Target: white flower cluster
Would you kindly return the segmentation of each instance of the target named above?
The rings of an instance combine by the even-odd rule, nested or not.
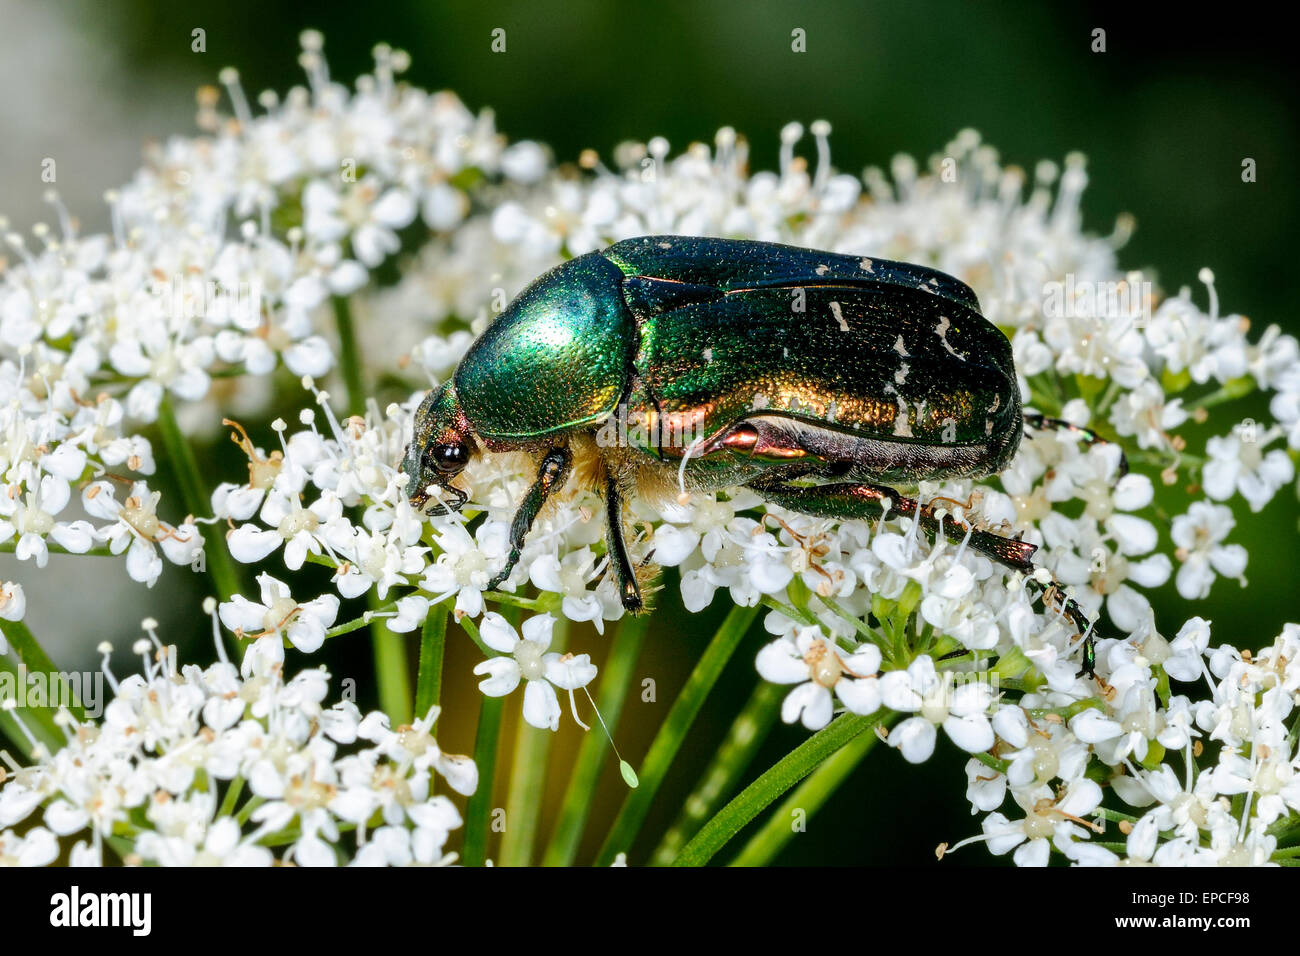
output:
[[[143,479],[156,471],[153,449],[140,430],[164,413],[164,401],[178,402],[183,420],[210,432],[225,413],[266,406],[271,374],[281,364],[296,375],[322,376],[336,364],[326,322],[330,297],[355,293],[399,244],[398,233],[421,217],[429,230],[453,229],[471,207],[467,189],[477,182],[529,180],[539,172],[540,147],[525,142],[507,148],[488,111],[476,116],[451,94],[430,94],[394,81],[408,60],[402,52],[377,47],[375,74],[358,81],[356,92],[329,80],[318,34],[303,36],[308,86],[294,89],[282,100],[269,91],[258,100],[265,111],[253,114],[232,69],[221,73],[237,115],[219,116],[216,89],[203,91],[199,120],[210,136],[174,137],[149,151],[147,164],[128,185],[107,194],[113,225],[111,235],[82,236],[55,193],[48,195],[61,229],[37,226],[35,246],[0,220],[12,260],[0,259],[0,538],[0,547],[44,567],[49,546],[75,554],[106,546],[114,555],[126,551],[129,576],[153,586],[162,568],[158,550],[175,563],[192,564],[203,541],[185,521],[164,522],[155,511],[157,499]],[[69,516],[70,484],[81,487],[85,508],[103,527]],[[124,469],[140,477],[125,481],[119,501],[110,484]]]
[[[1159,862],[1267,861],[1275,846],[1268,828],[1296,810],[1294,740],[1286,725],[1299,683],[1292,629],[1259,654],[1208,645],[1208,625],[1193,618],[1171,643],[1159,634],[1146,592],[1172,581],[1185,600],[1206,598],[1218,577],[1244,581],[1246,550],[1229,542],[1237,497],[1256,512],[1295,478],[1292,453],[1300,447],[1300,344],[1273,326],[1251,340],[1245,318],[1222,314],[1206,269],[1207,311],[1185,290],[1163,299],[1139,273],[1121,273],[1115,255],[1130,225],[1101,240],[1081,231],[1082,158],[1038,165],[1029,184],[968,130],[924,171],[907,156],[857,179],[832,169],[826,123],[814,123],[815,163],[795,155],[803,128],[784,129],[779,170],[749,173],[745,141],[728,129],[672,158],[664,140],[620,146],[613,171],[592,155],[558,169],[535,143],[504,144],[486,115],[395,82],[406,56],[380,47],[376,71],[349,90],[329,80],[317,35],[303,38],[310,88],[262,97],[255,117],[232,73],[223,74],[236,115],[222,118],[210,97],[200,117],[211,136],[170,141],[130,185],[112,195],[114,236],[10,241],[18,256],[0,288],[0,546],[41,564],[50,542],[66,551],[126,551],[130,575],[153,583],[162,561],[190,562],[202,544],[193,519],[167,524],[142,479],[118,503],[111,470],[154,471],[150,445],[130,429],[166,413],[169,393],[191,419],[232,413],[228,380],[264,404],[278,363],[300,378],[316,399],[294,429],[276,420],[270,453],[236,425],[249,473],[216,487],[210,505],[238,562],[330,566],[335,594],[292,597],[290,585],[263,573],[258,600],[232,595],[218,617],[237,638],[257,638],[243,677],[220,663],[210,681],[258,699],[278,678],[265,649],[286,642],[310,654],[330,636],[342,600],[374,594],[390,631],[409,633],[445,604],[490,654],[475,670],[485,694],[506,695],[524,681],[524,717],[537,727],[559,727],[560,699],[595,679],[589,657],[548,650],[555,616],[604,628],[624,613],[607,572],[601,500],[577,483],[538,519],[502,595],[485,589],[508,554],[510,520],[536,469],[528,455],[481,455],[464,474],[471,497],[462,513],[429,518],[412,511],[399,467],[422,390],[444,379],[494,312],[546,267],[620,239],[654,232],[745,237],[930,264],[972,285],[987,316],[1010,334],[1026,407],[1078,427],[1034,430],[997,479],[922,485],[918,495],[950,520],[1032,542],[1045,576],[1026,581],[959,541],[931,540],[895,511],[874,522],[819,520],[764,504],[750,491],[633,502],[634,557],[677,569],[685,608],[700,611],[723,591],[730,603],[768,607],[759,674],[790,687],[781,715],[816,731],[840,713],[900,715],[887,740],[915,763],[933,754],[940,729],[971,757],[968,796],[994,853],[1016,848],[1017,863],[1046,863],[1050,845],[1076,863],[1114,862],[1115,850],[1089,841],[1102,819],[1126,832],[1128,857]],[[337,817],[363,827],[381,809],[389,825],[415,827],[364,842],[388,860],[435,860],[452,816],[370,804],[391,791],[333,756],[329,722],[292,744],[295,754],[321,747],[310,794],[263,796],[258,837],[217,831],[211,799],[201,795],[132,851],[163,860],[163,833],[183,829],[191,855],[211,836],[229,853],[258,854],[257,840],[300,820],[295,859],[319,858]],[[318,384],[335,364],[333,299],[346,297],[356,324],[354,347],[373,375],[403,382],[402,401],[339,420]],[[111,718],[101,730],[78,727],[69,746],[0,791],[0,807],[55,793],[60,755],[81,747],[92,769],[112,755]],[[197,687],[185,728],[185,765],[195,774],[215,741],[251,722],[210,723],[206,672],[185,672],[175,687]],[[1223,422],[1197,455],[1180,429],[1200,429],[1227,400],[1267,391],[1275,423]],[[1094,678],[1081,673],[1081,637],[1053,599],[1052,575],[1102,628]],[[440,759],[434,744],[402,758],[373,718],[345,723],[404,773]],[[220,302],[200,310],[185,290],[159,298],[156,277],[211,277]],[[1156,504],[1162,487],[1182,482],[1196,494],[1187,510],[1168,519]],[[370,270],[404,249],[396,285],[374,288]],[[89,515],[105,524],[59,519],[75,484]],[[517,630],[486,605],[491,600],[533,611]],[[1208,680],[1208,698],[1173,696],[1168,681]],[[0,617],[22,616],[22,588],[5,584]],[[93,821],[97,841],[126,818],[110,807]],[[213,778],[259,780],[252,767],[221,764]],[[1143,816],[1101,807],[1104,784]],[[306,771],[281,762],[272,770],[285,789]],[[252,711],[258,733],[283,732]],[[1182,777],[1164,761],[1182,750]],[[10,856],[42,856],[23,843]]]
[[[976,811],[987,811],[981,839],[998,855],[1013,850],[1019,865],[1046,865],[1052,846],[1069,859],[1088,864],[1113,864],[1122,859],[1166,865],[1264,865],[1279,846],[1274,826],[1300,809],[1300,760],[1293,731],[1296,692],[1300,687],[1300,629],[1290,623],[1272,645],[1253,655],[1228,646],[1209,648],[1210,624],[1193,617],[1170,643],[1153,632],[1143,641],[1110,642],[1108,695],[1103,705],[1080,707],[1078,699],[1052,691],[1025,694],[1014,707],[1001,707],[993,719],[1002,753],[997,761],[969,761],[967,795]],[[1099,809],[1104,793],[1087,767],[1090,755],[1106,768],[1105,783],[1141,816]],[[1084,838],[1104,831],[1106,819],[1117,820],[1123,840],[1105,847]],[[1208,686],[1207,697],[1169,696],[1169,680]],[[1018,808],[1018,818],[1010,819],[999,810],[1009,792]]]
[[[231,553],[240,562],[261,562],[277,552],[288,570],[298,571],[309,559],[335,568],[334,585],[342,598],[356,598],[373,589],[379,598],[392,600],[371,618],[386,618],[386,628],[399,633],[412,632],[424,622],[431,606],[450,601],[457,616],[479,617],[482,642],[498,654],[475,670],[490,675],[481,685],[486,694],[505,695],[526,679],[525,718],[537,727],[558,728],[560,710],[555,688],[571,691],[584,687],[597,675],[588,655],[548,653],[553,616],[536,614],[524,622],[522,639],[499,614],[484,610],[484,588],[507,552],[506,540],[515,493],[522,494],[523,472],[511,472],[512,484],[489,478],[498,492],[500,517],[487,517],[471,536],[461,514],[425,519],[414,512],[404,491],[406,478],[398,469],[408,438],[415,395],[406,407],[392,405],[381,418],[376,409],[340,424],[329,407],[327,392],[315,392],[328,424],[326,436],[315,428],[316,412],[305,408],[299,418],[308,428],[284,438],[287,425],[275,422],[283,447],[269,455],[241,434],[237,436],[249,460],[250,479],[246,484],[222,483],[213,494],[213,511],[234,526],[227,538]],[[541,527],[534,534],[551,542],[528,566],[537,587],[564,597],[554,603],[571,620],[586,621],[620,616],[622,609],[608,582],[595,593],[586,592],[588,580],[600,574],[590,545],[599,538],[600,526],[570,503],[558,515],[565,527],[549,534]],[[263,574],[260,604],[239,596],[221,606],[221,621],[240,638],[280,632],[300,652],[319,650],[337,614],[340,599],[329,593],[307,602],[295,602],[284,583]]]
[[[110,648],[104,645],[104,672],[115,694],[100,723],[78,721],[65,709],[58,715],[67,743],[51,755],[32,738],[39,762],[24,768],[2,753],[8,768],[0,768],[0,863],[47,864],[60,856],[59,838],[76,838],[69,861],[72,865],[101,865],[107,845],[129,862],[165,865],[337,865],[341,857],[357,865],[446,864],[456,859],[442,848],[462,818],[449,797],[432,792],[435,770],[459,794],[474,792],[478,773],[471,759],[443,753],[430,733],[436,711],[409,726],[392,728],[383,713],[363,714],[348,700],[325,706],[330,676],[320,667],[285,679],[280,628],[256,639],[238,667],[226,659],[218,639],[219,660],[207,668],[177,664],[175,647],[161,644],[152,621],[145,621],[147,636],[133,648],[143,659],[142,672],[118,681],[107,667]],[[340,835],[351,831],[356,850],[342,851]],[[42,824],[13,829],[39,812]],[[24,726],[15,708],[8,713]]]

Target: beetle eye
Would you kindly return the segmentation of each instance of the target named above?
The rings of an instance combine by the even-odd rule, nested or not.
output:
[[[456,472],[462,470],[468,462],[469,456],[469,449],[463,444],[455,444],[450,443],[435,445],[430,451],[433,466],[440,472]]]

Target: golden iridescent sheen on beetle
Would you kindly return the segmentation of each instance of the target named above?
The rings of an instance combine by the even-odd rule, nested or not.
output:
[[[672,487],[703,492],[742,485],[793,511],[843,519],[879,516],[887,498],[892,514],[915,515],[928,530],[968,541],[968,546],[1010,567],[1033,573],[1034,545],[957,523],[895,490],[925,480],[984,476],[1001,471],[1016,452],[1025,426],[1010,343],[981,313],[975,293],[959,280],[928,267],[761,242],[675,236],[631,238],[573,259],[543,275],[524,290],[472,345],[448,382],[424,398],[403,467],[412,504],[423,509],[435,495],[434,513],[463,506],[468,494],[453,481],[476,453],[519,450],[534,454],[538,475],[513,519],[510,557],[490,585],[496,588],[512,573],[530,527],[546,501],[578,470],[598,484],[606,499],[608,552],[621,599],[630,612],[643,609],[641,588],[624,539],[623,501],[629,494]],[[1061,606],[1083,630],[1088,623],[1066,598]]]

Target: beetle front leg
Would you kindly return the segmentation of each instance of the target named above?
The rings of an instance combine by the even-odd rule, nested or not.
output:
[[[507,580],[520,558],[524,543],[534,521],[551,494],[563,486],[571,464],[571,455],[568,448],[554,448],[543,457],[536,480],[525,496],[513,518],[510,533],[511,549],[504,567],[487,585],[487,590],[494,590]]]
[[[630,613],[638,613],[644,610],[644,603],[637,580],[635,570],[626,545],[623,522],[623,502],[616,479],[611,475],[606,478],[605,498],[606,502],[607,548],[611,568],[622,605]]]

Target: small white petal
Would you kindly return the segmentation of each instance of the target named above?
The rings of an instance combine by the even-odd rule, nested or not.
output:
[[[512,653],[519,642],[518,636],[506,620],[499,614],[495,612],[488,612],[483,617],[479,626],[479,631],[484,643],[493,649],[507,654]]]
[[[479,663],[473,670],[475,675],[489,674],[490,676],[478,685],[481,692],[488,696],[497,697],[508,695],[517,687],[521,677],[518,665],[511,657],[496,657]]]
[[[937,737],[935,726],[923,718],[915,717],[901,722],[889,735],[888,740],[890,744],[898,748],[907,761],[914,764],[923,763],[932,755]]]
[[[524,696],[523,715],[527,723],[539,729],[557,730],[562,712],[554,689],[547,681],[531,680],[526,683]]]

